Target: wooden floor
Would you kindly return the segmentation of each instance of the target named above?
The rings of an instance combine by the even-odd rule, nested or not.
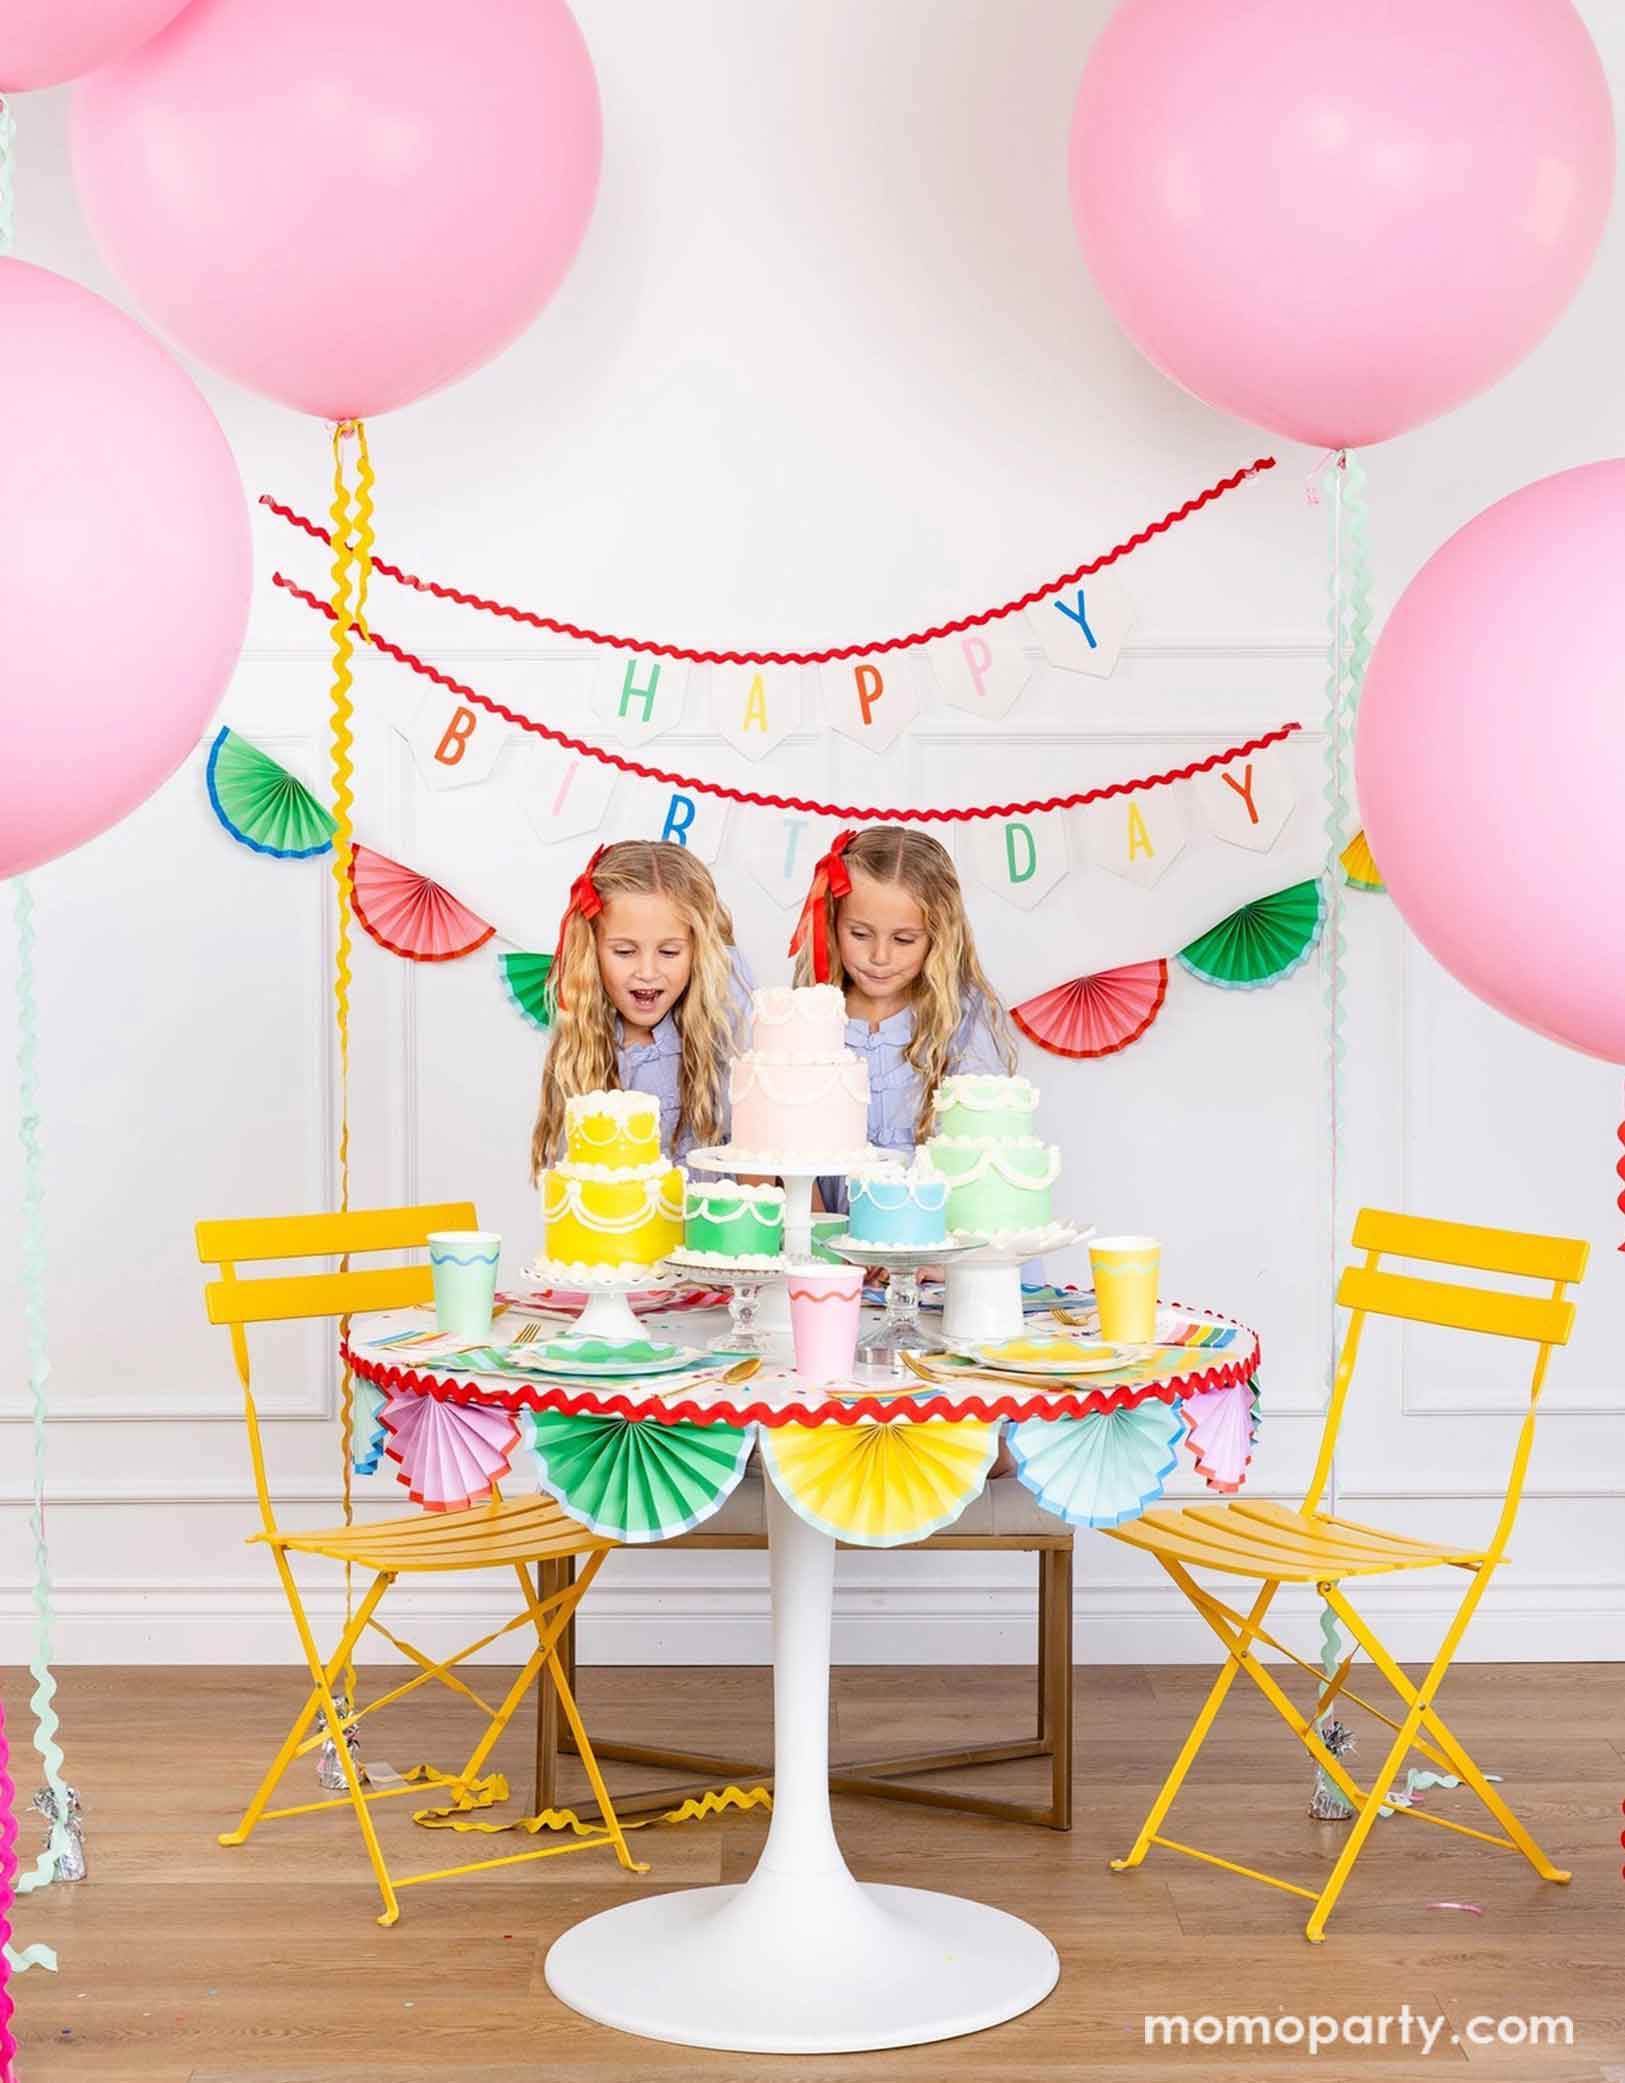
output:
[[[1625,1897],[1619,1840],[1625,1779],[1625,1666],[1461,1668],[1441,1704],[1554,1857],[1575,1871],[1570,1887],[1543,1885],[1516,1856],[1401,1822],[1381,1823],[1320,1948],[1302,1939],[1302,1902],[1161,1853],[1127,1877],[1105,1863],[1127,1845],[1206,1679],[1195,1669],[1112,1668],[1078,1673],[1078,1825],[1070,1836],[858,1799],[837,1804],[844,1846],[859,1877],[973,1894],[1035,1921],[1060,1949],[1062,1981],[1043,2007],[996,2031],[922,2050],[805,2060],[711,2054],[623,2038],[567,2012],[546,1990],[541,1961],[559,1931],[639,1887],[664,1888],[745,1877],[766,1826],[756,1815],[639,1833],[654,1873],[635,1883],[597,1851],[407,1893],[400,1925],[378,1929],[376,1898],[347,1818],[267,1825],[245,1849],[216,1847],[299,1693],[295,1671],[71,1670],[62,1677],[62,1726],[86,1813],[93,1878],[24,1902],[18,1937],[55,1943],[62,1971],[16,1982],[22,2083],[588,2083],[659,2079],[1025,2083],[1232,2075],[1238,2083],[1336,2082],[1381,2065],[1391,2077],[1458,2073],[1536,2083],[1625,2083]],[[1236,1694],[1178,1810],[1172,1832],[1311,1881],[1337,1853],[1339,1829],[1305,1818],[1310,1772],[1264,1709]],[[1030,1699],[1020,1671],[852,1670],[836,1673],[833,1741],[845,1756],[948,1743],[1025,1726]],[[758,1671],[596,1670],[582,1674],[590,1727],[699,1746],[768,1740],[768,1674]],[[1405,2006],[1450,2020],[1431,2061],[1395,2045],[1319,2055],[1144,2047],[1146,2012],[1396,2014]],[[380,1723],[373,1750],[397,1766],[454,1756],[468,1725],[450,1700]],[[1449,2045],[1467,2017],[1538,2013],[1573,2016],[1574,2048],[1537,2054]],[[404,1802],[385,1804],[386,1840],[402,1868],[441,1864],[448,1841],[413,1830]],[[1017,1763],[982,1777],[1038,1796],[1041,1767]],[[499,1761],[528,1795],[528,1727]],[[1441,1812],[1479,1821],[1468,1793],[1430,1793]],[[0,1673],[14,1714],[27,1696],[20,1673]],[[1482,1916],[1428,1906],[1442,1901],[1480,1904]]]

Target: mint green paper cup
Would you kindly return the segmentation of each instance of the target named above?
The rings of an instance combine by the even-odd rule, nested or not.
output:
[[[427,1241],[433,1283],[436,1325],[440,1332],[471,1338],[485,1338],[491,1327],[496,1279],[502,1239],[499,1234],[481,1231],[442,1231],[428,1234]]]

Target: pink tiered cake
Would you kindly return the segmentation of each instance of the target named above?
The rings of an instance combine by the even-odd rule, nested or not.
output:
[[[828,1160],[867,1148],[868,1072],[862,1057],[845,1046],[846,1014],[843,993],[830,985],[803,988],[773,988],[754,992],[752,1047],[731,1066],[732,1147],[789,1158],[801,1154]]]

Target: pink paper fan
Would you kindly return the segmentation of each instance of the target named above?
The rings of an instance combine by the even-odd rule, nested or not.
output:
[[[1242,1487],[1256,1435],[1253,1386],[1247,1382],[1238,1382],[1219,1389],[1196,1394],[1184,1399],[1182,1407],[1188,1425],[1187,1440],[1199,1472],[1213,1491],[1232,1495]]]
[[[1166,996],[1168,969],[1165,959],[1119,967],[1058,986],[1012,1009],[1012,1018],[1030,1041],[1053,1053],[1076,1059],[1098,1058],[1121,1050],[1143,1035],[1158,1015]]]
[[[352,848],[351,897],[354,913],[367,934],[390,952],[417,961],[448,961],[467,955],[490,939],[495,930],[434,881],[366,847],[357,844]]]
[[[489,1497],[493,1482],[508,1471],[511,1453],[519,1438],[517,1423],[507,1411],[481,1406],[456,1404],[427,1395],[393,1393],[382,1411],[383,1423],[392,1436],[384,1451],[401,1466],[401,1479],[413,1500],[431,1511],[459,1510]]]

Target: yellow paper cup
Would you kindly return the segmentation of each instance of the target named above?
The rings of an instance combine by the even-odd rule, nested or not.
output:
[[[1155,1340],[1161,1240],[1147,1236],[1121,1236],[1092,1240],[1090,1254],[1102,1336],[1107,1343],[1125,1345],[1148,1344]]]

